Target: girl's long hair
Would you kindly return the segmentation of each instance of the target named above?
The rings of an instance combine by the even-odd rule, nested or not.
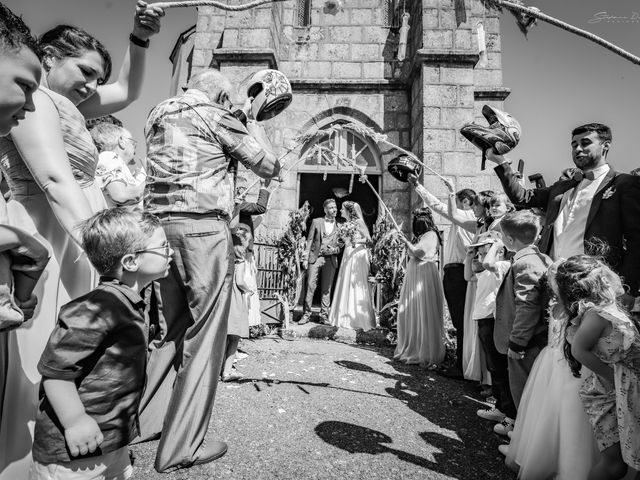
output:
[[[617,299],[624,291],[620,277],[615,273],[599,258],[586,255],[576,255],[559,264],[552,274],[552,282],[558,302],[558,313],[565,318],[563,352],[575,377],[580,377],[581,363],[576,360],[571,351],[571,345],[567,339],[569,322],[573,319],[581,318],[584,313],[591,308],[596,307],[619,306]]]
[[[435,223],[431,209],[428,207],[422,207],[413,211],[412,225],[413,239],[413,243],[419,242],[420,237],[429,231],[435,232],[437,236],[439,245],[442,245],[442,240],[439,229]]]

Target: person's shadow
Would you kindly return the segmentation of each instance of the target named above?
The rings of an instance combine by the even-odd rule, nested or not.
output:
[[[378,375],[383,378],[395,381],[395,386],[384,389],[387,394],[405,404],[409,409],[418,414],[436,426],[453,434],[443,434],[432,431],[418,433],[435,457],[434,462],[410,455],[405,452],[393,451],[401,459],[456,478],[512,478],[512,474],[504,464],[504,460],[498,452],[497,447],[506,441],[492,432],[493,424],[476,416],[476,410],[483,406],[481,401],[474,398],[477,394],[474,389],[471,382],[461,382],[439,376],[416,365],[409,365],[389,359],[389,364],[396,370],[392,373],[376,370],[367,364],[346,360],[337,360],[336,364],[346,369]],[[363,441],[373,453],[380,453],[381,448],[390,451],[388,447],[373,443],[377,436],[369,434],[366,439],[354,445],[362,447]],[[386,435],[372,431],[389,439]],[[341,438],[337,433],[333,438]],[[365,428],[356,426],[356,430]],[[390,443],[386,441],[377,443]]]
[[[381,432],[366,427],[339,421],[326,421],[319,424],[315,427],[315,433],[323,440],[327,443],[353,454],[358,453],[376,454],[391,453],[395,455],[400,459],[421,467],[430,468],[433,464],[429,460],[400,450],[394,449],[384,444],[391,444],[393,441],[389,436]]]

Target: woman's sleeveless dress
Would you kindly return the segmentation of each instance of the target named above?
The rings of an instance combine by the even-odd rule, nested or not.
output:
[[[346,245],[336,284],[334,296],[328,318],[330,324],[341,328],[369,330],[375,328],[376,324],[374,305],[368,281],[370,263],[368,250],[362,242],[354,245]],[[360,234],[356,241],[363,242],[365,238]]]
[[[7,205],[9,223],[41,236],[50,247],[51,258],[34,292],[38,298],[38,306],[34,317],[20,328],[7,333],[8,348],[6,353],[8,366],[6,385],[0,424],[0,480],[26,478],[29,465],[33,430],[37,405],[40,376],[37,370],[37,364],[51,332],[55,325],[59,308],[70,300],[88,292],[95,286],[97,279],[95,273],[87,259],[58,222],[43,192],[34,179],[9,136],[0,139],[0,165],[11,191],[11,199]],[[42,91],[51,98],[59,112],[65,148],[73,173],[92,209],[95,213],[107,206],[99,188],[93,182],[98,155],[90,135],[85,126],[85,119],[75,106],[66,98],[41,86]]]
[[[395,351],[394,358],[409,364],[421,364],[428,365],[441,363],[445,355],[444,332],[444,296],[441,278],[437,262],[439,256],[437,248],[432,255],[421,258],[410,256],[407,266],[398,304],[398,319],[397,323],[398,341]],[[428,233],[422,236],[421,242],[425,240]]]
[[[518,479],[529,480],[553,479],[564,480],[586,480],[589,471],[598,459],[598,452],[594,436],[578,394],[582,379],[574,377],[563,354],[562,347],[564,336],[562,321],[551,318],[549,326],[549,342],[536,359],[524,389],[506,461],[507,465],[515,471],[519,471]],[[588,370],[583,366],[582,376],[588,375]]]

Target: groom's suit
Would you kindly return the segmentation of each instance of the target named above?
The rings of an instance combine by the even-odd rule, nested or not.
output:
[[[611,168],[594,194],[589,210],[584,233],[584,249],[587,254],[592,250],[591,244],[594,240],[604,242],[608,245],[608,250],[604,255],[605,261],[618,273],[623,277],[631,295],[637,296],[640,279],[640,177],[618,173]],[[553,255],[554,224],[560,213],[564,193],[578,186],[578,180],[561,180],[546,188],[527,189],[521,186],[511,167],[506,163],[495,168],[505,192],[515,205],[527,208],[539,208],[544,210],[545,214],[539,247],[542,252]]]
[[[304,314],[310,314],[313,301],[313,298],[317,285],[318,276],[320,273],[322,298],[321,303],[321,316],[327,317],[328,315],[331,303],[331,290],[335,273],[338,267],[338,254],[341,248],[338,242],[337,228],[338,224],[334,220],[334,226],[333,230],[330,234],[326,231],[324,217],[313,219],[310,227],[307,239],[308,266],[308,273],[307,290],[304,305]]]

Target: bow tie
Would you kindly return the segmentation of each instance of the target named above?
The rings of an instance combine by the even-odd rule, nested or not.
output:
[[[584,179],[586,179],[592,181],[595,179],[595,175],[593,171],[589,171],[585,172],[579,169],[575,169],[574,172],[573,177],[576,181],[580,182]]]

